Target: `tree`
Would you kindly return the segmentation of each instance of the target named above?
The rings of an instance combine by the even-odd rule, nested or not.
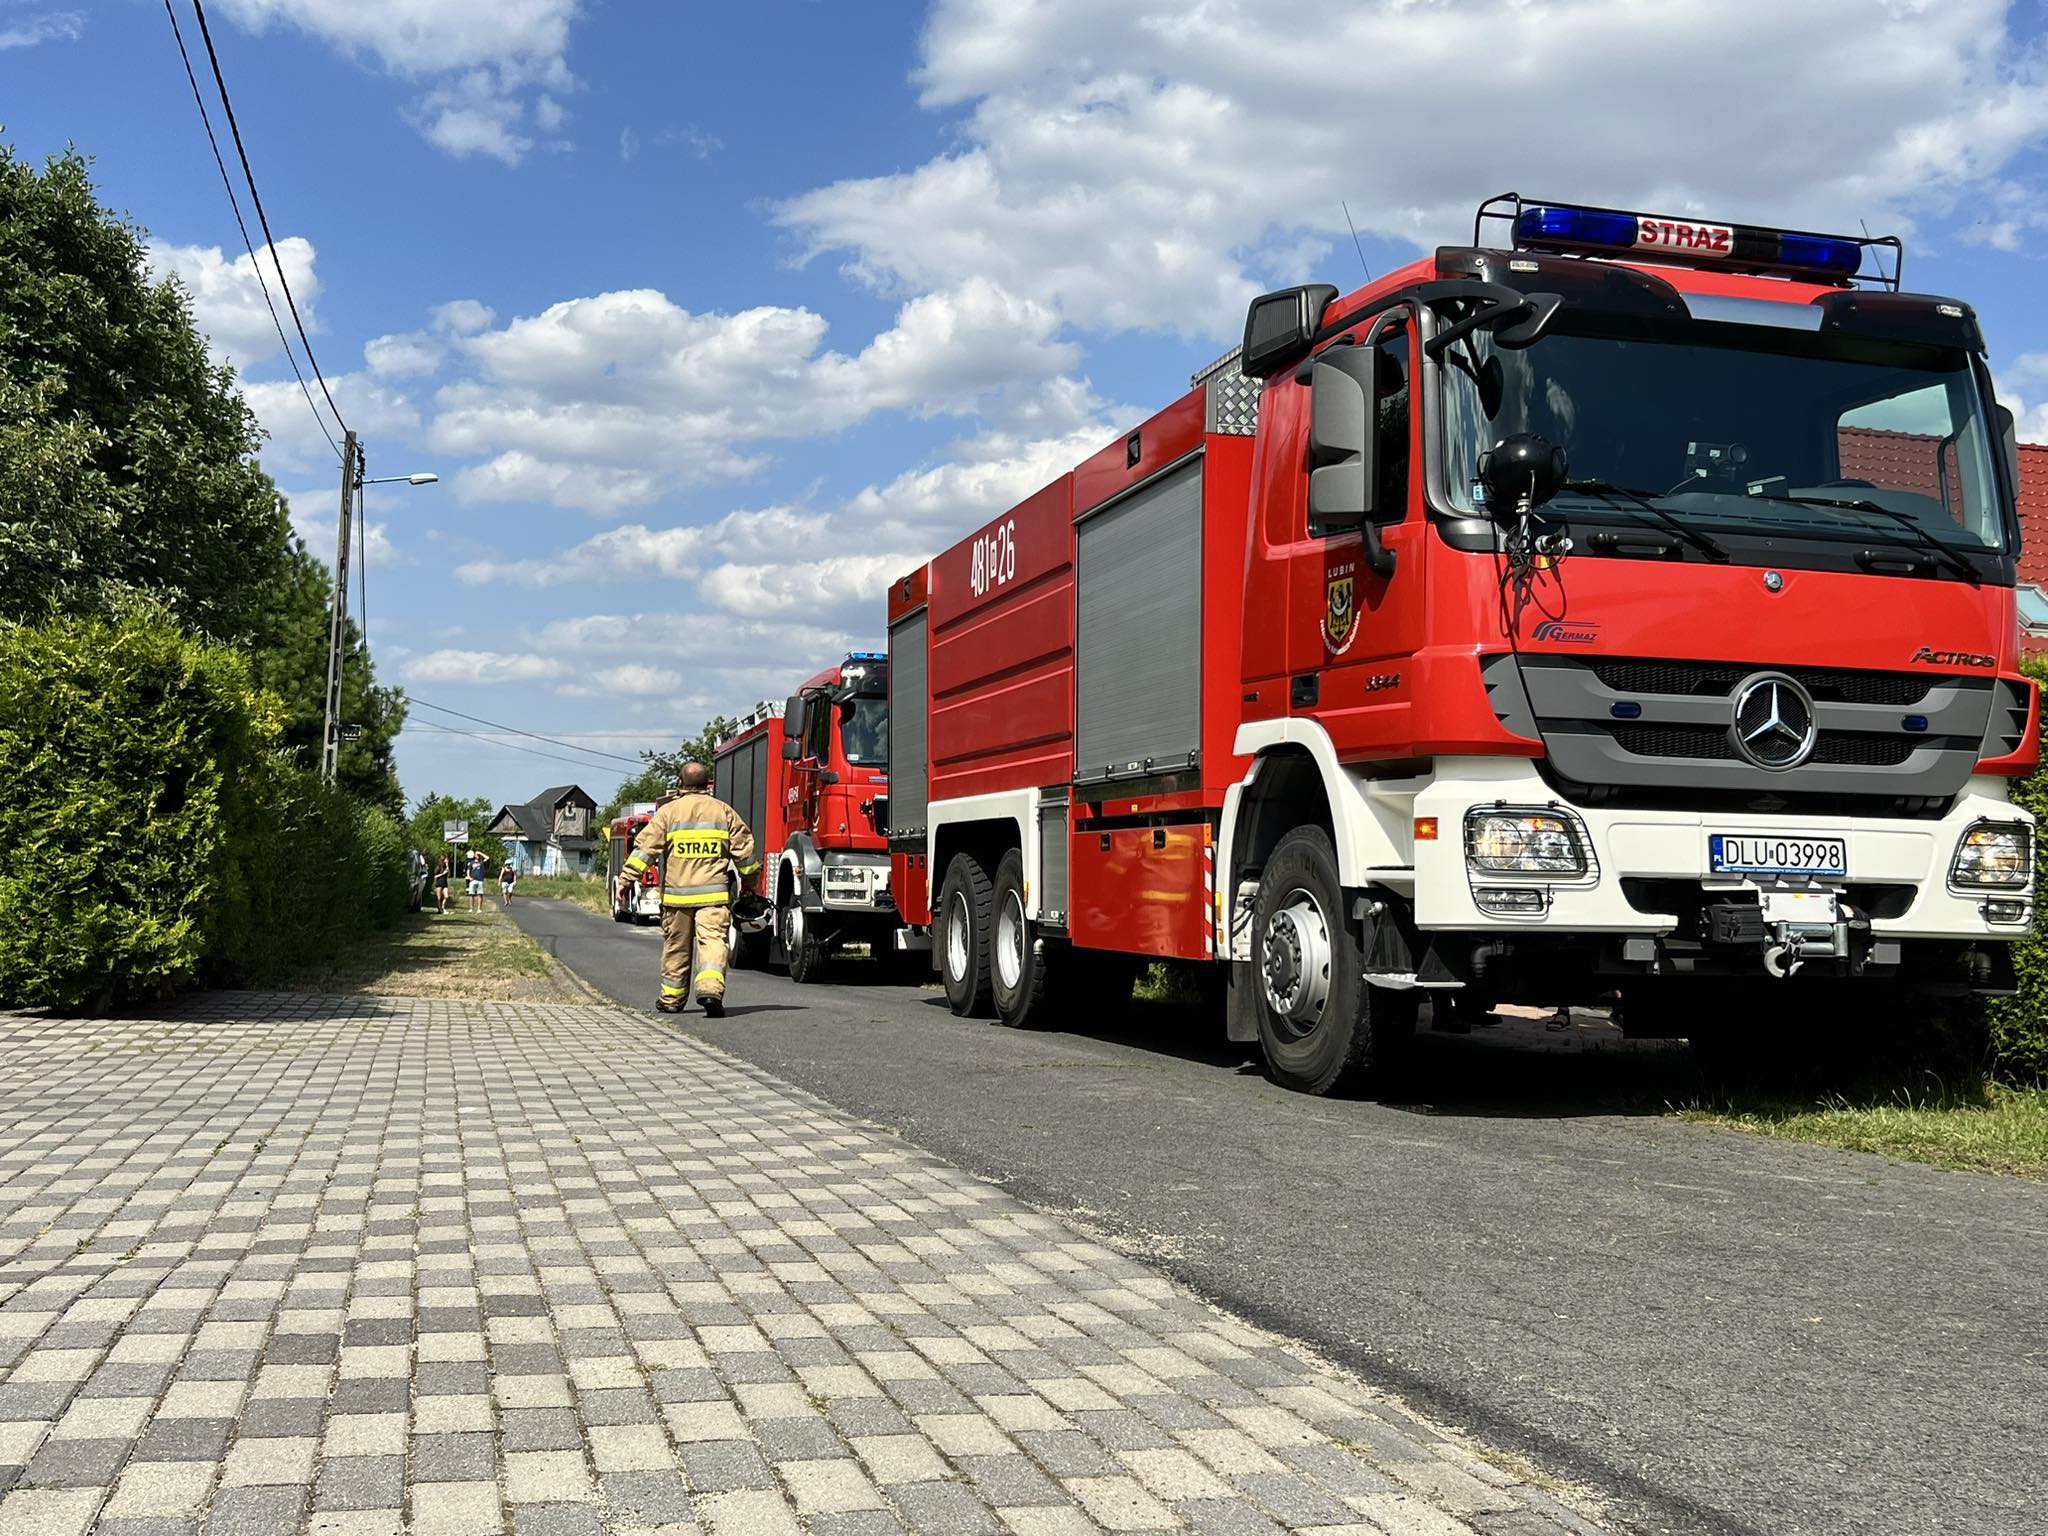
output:
[[[708,766],[712,764],[717,747],[734,732],[736,722],[722,715],[715,715],[694,738],[683,742],[676,751],[667,753],[644,749],[640,755],[650,766],[650,770],[664,776],[664,787],[673,784],[683,765],[692,761],[700,762]]]
[[[605,805],[598,818],[601,824],[608,824],[623,813],[632,804],[653,802],[664,792],[675,787],[676,775],[674,770],[661,764],[650,762],[647,766],[624,781]]]
[[[261,433],[228,368],[212,364],[181,289],[148,276],[139,232],[98,204],[84,159],[74,152],[52,158],[40,174],[0,144],[0,431],[0,573],[0,617],[30,619],[58,613],[107,613],[119,588],[143,588],[189,629],[222,642],[243,640],[284,560],[287,517],[273,484],[252,460]]]
[[[307,767],[319,764],[325,718],[327,656],[331,617],[332,583],[327,570],[295,535],[290,538],[280,578],[270,589],[252,641],[253,673],[258,684],[277,695],[286,710],[285,746]],[[402,692],[376,685],[371,658],[352,619],[348,621],[344,650],[341,718],[347,731],[338,753],[336,780],[341,787],[403,818],[405,801],[396,775],[392,748],[407,713]]]
[[[285,746],[303,767],[319,764],[325,709],[331,578],[291,532],[285,502],[254,459],[262,435],[228,368],[212,364],[179,285],[149,278],[139,231],[99,205],[85,159],[73,152],[50,159],[41,173],[0,144],[0,621],[126,614],[136,593],[191,632],[244,650],[257,683],[277,695],[286,712]],[[397,814],[404,810],[391,750],[405,715],[402,695],[377,686],[369,654],[351,625],[343,671],[343,721],[348,730],[336,763],[339,786]]]
[[[484,834],[483,828],[493,817],[497,807],[483,797],[463,798],[429,793],[405,823],[408,843],[436,860],[443,851],[458,857],[472,849],[483,851],[494,872],[508,855],[502,840]],[[443,838],[444,821],[463,820],[469,822],[470,840],[466,847],[446,845]]]

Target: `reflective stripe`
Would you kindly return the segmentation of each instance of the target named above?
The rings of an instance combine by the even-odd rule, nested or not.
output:
[[[680,995],[687,991],[687,984],[683,982],[670,982],[664,979],[660,989],[663,997]]]
[[[715,980],[722,985],[726,974],[724,968],[704,968],[695,973],[694,979],[699,985],[708,980]]]
[[[663,907],[684,908],[723,906],[729,903],[730,897],[727,888],[720,886],[715,891],[699,894],[664,892]]]
[[[752,875],[760,871],[762,864],[758,859],[754,862],[738,866],[738,873],[743,877]]]
[[[723,897],[729,890],[729,886],[724,880],[714,883],[702,883],[686,886],[677,885],[668,887],[667,894],[696,896],[707,893],[716,893]]]
[[[624,872],[637,876],[643,873],[650,863],[650,857],[642,853],[636,852],[625,861]]]
[[[715,830],[723,832],[728,830],[726,822],[720,821],[695,821],[673,823],[669,831],[690,830]]]

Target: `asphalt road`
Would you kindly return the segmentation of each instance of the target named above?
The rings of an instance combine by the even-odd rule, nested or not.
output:
[[[939,992],[869,983],[851,960],[839,985],[798,987],[779,975],[737,972],[726,1020],[683,1014],[682,1028],[1137,1250],[1218,1303],[1313,1346],[1427,1413],[1596,1492],[1617,1524],[1643,1532],[2017,1534],[2048,1530],[2048,1187],[1727,1133],[1601,1106],[1683,1090],[1689,1081],[1679,1052],[1554,1054],[1541,1027],[1429,1038],[1413,1103],[1316,1100],[1278,1090],[1198,1016],[1136,1004],[1073,1020],[1070,1031],[1019,1032],[950,1017]],[[651,1009],[659,939],[557,901],[514,902],[514,917],[582,978],[627,1005]]]

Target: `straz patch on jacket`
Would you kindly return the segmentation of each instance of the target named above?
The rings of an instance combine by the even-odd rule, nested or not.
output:
[[[1355,567],[1349,564],[1329,570],[1326,581],[1326,610],[1320,626],[1326,648],[1334,655],[1344,654],[1355,635]]]
[[[730,834],[724,831],[696,830],[676,830],[669,832],[668,849],[671,856],[686,859],[717,859],[726,857]]]

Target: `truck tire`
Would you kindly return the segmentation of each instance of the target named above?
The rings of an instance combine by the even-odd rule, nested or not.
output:
[[[1025,881],[1020,851],[1007,851],[998,867],[993,889],[990,934],[989,974],[997,1018],[1006,1027],[1027,1027],[1043,1023],[1047,1012],[1044,1005],[1050,956],[1037,952],[1032,927],[1025,915]]]
[[[822,981],[831,953],[816,935],[816,915],[805,911],[800,901],[791,898],[777,915],[790,978],[801,985]]]
[[[1270,1076],[1283,1086],[1316,1095],[1382,1080],[1391,1073],[1413,1034],[1417,1010],[1412,995],[1373,990],[1365,981],[1360,941],[1344,910],[1344,897],[1330,840],[1320,828],[1304,827],[1288,832],[1276,846],[1260,878],[1252,940],[1252,962],[1261,1045]]]
[[[934,939],[940,954],[940,970],[950,1010],[957,1017],[985,1014],[990,990],[989,940],[992,891],[989,879],[977,860],[964,852],[953,857],[942,883]]]

